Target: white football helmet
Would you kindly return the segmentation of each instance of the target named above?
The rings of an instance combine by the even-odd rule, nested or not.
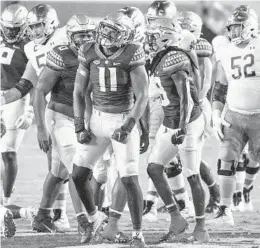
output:
[[[55,9],[49,5],[44,4],[40,4],[32,8],[29,12],[27,17],[28,35],[30,39],[37,43],[41,44],[48,40],[49,38],[53,33],[56,29],[58,27],[59,23],[58,17]],[[37,31],[36,27],[39,27],[40,25],[41,29]]]
[[[70,47],[76,51],[78,51],[78,50],[83,43],[87,42],[94,41],[96,37],[96,26],[95,22],[86,15],[84,14],[76,14],[78,15],[73,15],[69,20],[66,25],[66,29],[67,35],[70,45]]]
[[[232,14],[232,15],[229,16],[226,27],[226,34],[230,41],[237,45],[241,43],[246,42],[249,40],[258,36],[258,14],[253,9],[246,5],[241,5],[235,9]]]
[[[3,39],[8,43],[14,43],[20,41],[23,37],[25,33],[26,27],[26,18],[28,13],[27,9],[23,6],[19,4],[12,4],[7,7],[4,10],[1,16],[0,21],[0,28]]]

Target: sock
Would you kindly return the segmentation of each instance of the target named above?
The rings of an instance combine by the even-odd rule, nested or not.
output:
[[[245,179],[245,168],[242,169],[244,170],[237,170],[235,175],[236,181],[236,187],[235,192],[242,192],[243,190],[244,183]]]
[[[10,205],[11,199],[10,201],[10,197],[4,197],[3,202],[3,206]]]
[[[231,207],[233,196],[233,194],[235,190],[236,185],[236,181],[235,176],[227,176],[219,175],[220,189],[220,193],[221,199],[220,204],[225,206],[229,208]]]
[[[130,177],[125,177],[121,178],[123,184],[126,190],[127,194],[127,200],[130,213],[133,227],[134,230],[140,230],[142,226],[142,222],[143,204],[143,197],[141,188],[138,180],[138,176],[128,176]]]
[[[53,209],[59,209],[65,212],[66,214],[66,195],[68,188],[68,183],[65,183],[61,184],[61,185],[59,189],[59,193],[55,202],[54,201]]]

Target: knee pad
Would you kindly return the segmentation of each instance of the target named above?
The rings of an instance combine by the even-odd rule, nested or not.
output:
[[[258,172],[260,168],[258,163],[257,165],[259,166],[255,167],[246,167],[246,173],[249,174],[254,175],[258,173]]]
[[[110,161],[111,160],[102,160],[104,161],[99,161],[94,167],[93,172],[93,176],[96,180],[97,182],[101,184],[105,184],[107,181],[108,177],[107,173],[108,175],[108,169]]]
[[[218,169],[217,171],[218,175],[227,176],[234,176],[236,172],[237,163],[238,162],[234,160],[230,161],[223,161],[219,159],[218,162],[218,166],[217,164]]]
[[[75,184],[79,183],[80,184],[85,184],[83,183],[87,180],[91,180],[92,176],[92,170],[88,168],[75,165],[74,164],[72,173],[71,175],[73,180]]]
[[[17,156],[16,152],[3,152],[2,154],[2,158],[5,165],[14,164],[12,163],[17,163]]]
[[[169,167],[168,165],[164,170],[167,176],[167,178],[172,178],[177,176],[182,173],[182,165],[180,161],[176,162],[178,163],[174,162],[171,162]]]
[[[149,176],[151,179],[155,178],[158,174],[162,174],[164,169],[165,168],[161,165],[160,165],[153,163],[149,163],[147,168],[147,172]]]

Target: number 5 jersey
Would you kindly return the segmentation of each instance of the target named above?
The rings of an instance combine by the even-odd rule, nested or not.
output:
[[[230,42],[228,38],[224,36],[217,36],[212,42],[216,58],[222,65],[228,82],[228,89],[226,101],[228,105],[229,109],[238,112],[247,114],[248,113],[260,113],[260,68],[260,45],[260,38],[255,38],[250,41],[243,49]]]

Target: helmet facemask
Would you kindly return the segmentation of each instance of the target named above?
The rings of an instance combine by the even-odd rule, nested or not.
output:
[[[11,44],[16,42],[20,40],[24,35],[25,33],[25,29],[22,27],[8,27],[1,24],[1,32],[5,41]]]
[[[97,33],[97,41],[101,46],[109,49],[114,48],[119,48],[123,46],[128,43],[131,39],[133,33],[131,28],[121,23],[108,19],[104,19],[106,20],[101,21],[98,28]],[[130,21],[132,23],[131,19],[128,18]]]
[[[147,37],[147,41],[150,47],[151,51],[156,52],[158,52],[170,46],[175,46],[181,39],[181,28],[177,21],[175,22],[170,19],[166,18],[154,18],[152,19],[148,19],[148,23],[149,23],[146,33]]]
[[[70,40],[69,38],[70,46],[73,48],[77,51],[79,50],[80,46],[87,42],[90,42],[95,40],[95,36],[96,34],[95,30],[85,30],[87,31],[82,31],[74,32],[70,34],[69,33]]]

